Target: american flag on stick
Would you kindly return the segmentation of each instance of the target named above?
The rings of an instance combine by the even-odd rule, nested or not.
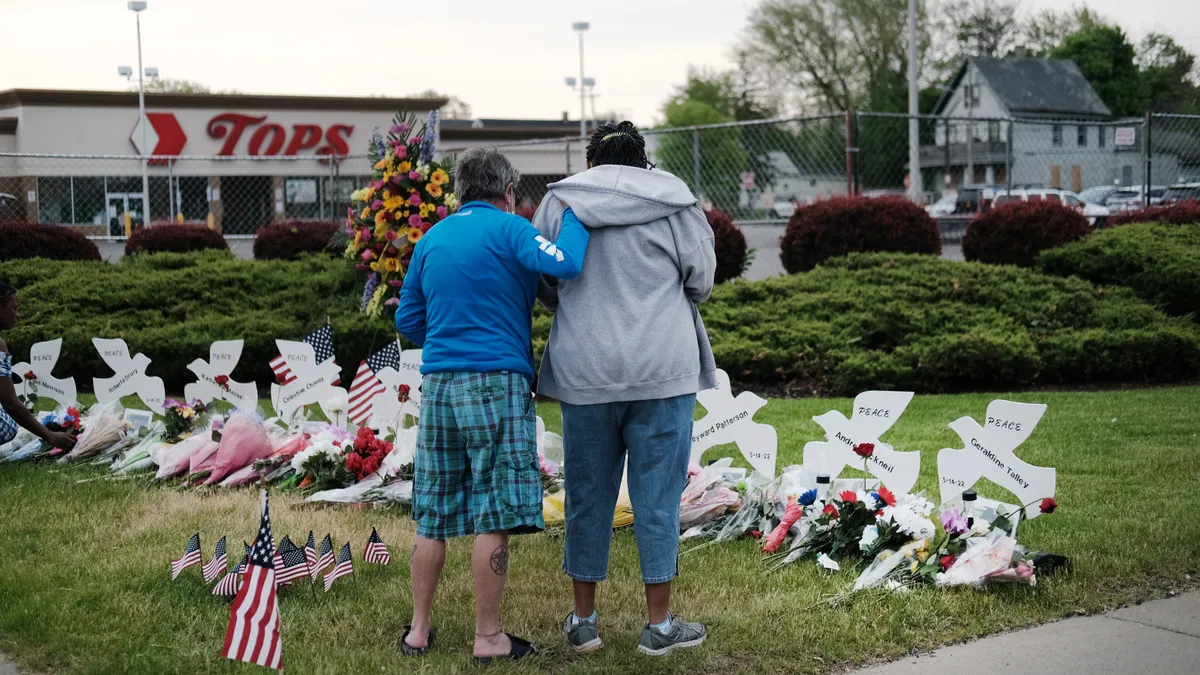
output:
[[[375,528],[373,528],[364,553],[364,562],[384,565],[388,565],[391,559],[390,552]]]
[[[336,565],[325,575],[324,582],[325,591],[328,592],[332,586],[334,581],[340,577],[353,574],[352,558],[350,544],[347,542],[341,549],[338,555]]]
[[[326,361],[334,358],[334,351],[331,326],[328,323],[300,340],[313,346],[317,364],[321,364]],[[270,365],[278,380],[285,384],[289,384],[296,379],[292,374],[290,368],[281,354],[271,360]],[[340,383],[340,377],[331,384],[337,387]]]
[[[226,537],[223,536],[218,542],[212,560],[202,568],[203,576],[205,582],[210,583],[219,575],[226,570],[228,561],[226,549]]]
[[[202,561],[202,556],[200,548],[200,538],[199,533],[195,533],[189,540],[183,556],[179,559],[171,561],[171,579],[175,580],[183,570],[191,566],[200,565]]]
[[[318,575],[332,564],[334,560],[332,545],[331,535],[327,534],[320,544],[319,555],[317,562],[313,566],[311,570],[312,579],[315,581]]]
[[[227,573],[213,588],[212,594],[216,596],[235,596],[239,590],[240,584],[240,575],[244,574],[247,568],[251,547],[244,543],[245,555],[233,571]]]
[[[368,422],[373,412],[373,402],[375,395],[387,392],[387,387],[375,375],[387,366],[399,371],[401,363],[401,354],[396,341],[393,341],[386,346],[361,362],[349,391],[349,407],[348,416],[356,424],[361,426]]]
[[[315,567],[318,560],[318,556],[313,532],[311,529],[304,549],[310,574],[310,578],[315,579],[316,573]]]
[[[272,554],[274,550],[271,533],[267,490],[262,490],[261,527],[251,551],[244,580],[232,604],[222,655],[232,660],[242,661],[280,670],[282,645],[279,630],[279,611]]]
[[[309,576],[309,567],[304,550],[299,548],[289,539],[285,537],[278,550],[278,554],[282,561],[282,567],[276,569],[276,585],[281,585]]]

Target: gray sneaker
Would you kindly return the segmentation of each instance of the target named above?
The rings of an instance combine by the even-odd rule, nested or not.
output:
[[[706,630],[703,624],[686,622],[671,614],[669,618],[670,622],[670,630],[665,634],[647,624],[643,630],[638,648],[642,653],[654,656],[662,656],[676,649],[698,646],[704,642],[706,635]]]
[[[567,614],[563,629],[572,648],[576,653],[589,653],[602,649],[603,643],[598,633],[597,619],[584,619],[576,620],[574,613]]]

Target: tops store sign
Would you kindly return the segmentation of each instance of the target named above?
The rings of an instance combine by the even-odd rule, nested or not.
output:
[[[220,147],[214,154],[221,156],[247,155],[252,156],[294,156],[311,152],[316,155],[349,155],[349,139],[355,128],[353,124],[335,123],[324,125],[309,123],[295,123],[283,124],[270,121],[269,116],[227,112],[213,116],[207,123],[205,130],[208,137],[220,143]],[[147,112],[145,130],[139,120],[129,137],[139,155],[144,152],[158,156],[181,155],[189,137],[175,114],[168,112]]]

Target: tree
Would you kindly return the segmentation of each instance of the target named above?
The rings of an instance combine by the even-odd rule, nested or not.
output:
[[[186,94],[208,94],[213,93],[208,86],[196,81],[184,79],[170,78],[162,78],[146,82],[143,87],[146,92],[159,93]],[[137,87],[135,82],[132,87],[135,91]]]
[[[1135,61],[1140,70],[1142,82],[1145,88],[1147,109],[1159,112],[1193,113],[1200,109],[1200,89],[1197,85],[1196,57],[1168,36],[1161,33],[1150,33],[1139,44]]]
[[[965,59],[971,57],[1002,57],[1017,50],[1023,39],[1019,0],[947,0],[936,7],[934,24],[936,52],[934,65],[942,79],[949,79]]]
[[[440,113],[443,119],[460,120],[469,120],[473,119],[472,110],[471,106],[457,96],[448,94],[444,94],[432,89],[427,89],[409,96],[412,98],[442,98],[447,99],[447,103],[441,108]]]
[[[688,132],[669,132],[661,134],[656,156],[659,166],[683,179],[694,192],[726,211],[735,212],[739,205],[740,175],[747,167],[747,151],[742,147],[741,128],[729,127]],[[737,97],[734,93],[731,74],[707,70],[689,69],[687,83],[676,90],[664,107],[665,127],[687,127],[733,122]]]
[[[1135,62],[1136,50],[1120,28],[1102,23],[1091,22],[1065,37],[1059,46],[1051,50],[1050,58],[1072,60],[1078,65],[1082,73],[1115,116],[1140,116],[1145,110],[1146,93]]]

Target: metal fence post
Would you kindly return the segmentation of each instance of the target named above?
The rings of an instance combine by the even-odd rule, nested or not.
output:
[[[1153,118],[1151,112],[1147,111],[1144,120],[1143,148],[1144,166],[1144,179],[1143,183],[1144,187],[1142,200],[1144,206],[1148,207],[1150,204],[1150,194],[1152,183],[1152,124]]]
[[[854,180],[855,170],[854,153],[856,149],[853,145],[853,131],[852,112],[848,110],[845,113],[844,139],[845,141],[847,195],[850,196],[854,194]]]
[[[700,135],[699,127],[694,127],[692,132],[693,176],[695,195],[697,199],[702,199],[701,164]]]
[[[565,174],[568,176],[572,175],[571,164],[571,142],[569,139],[565,141]]]
[[[1013,166],[1013,155],[1014,123],[1011,119],[1007,124],[1006,157],[1006,192],[1011,194],[1013,182],[1012,176]]]

